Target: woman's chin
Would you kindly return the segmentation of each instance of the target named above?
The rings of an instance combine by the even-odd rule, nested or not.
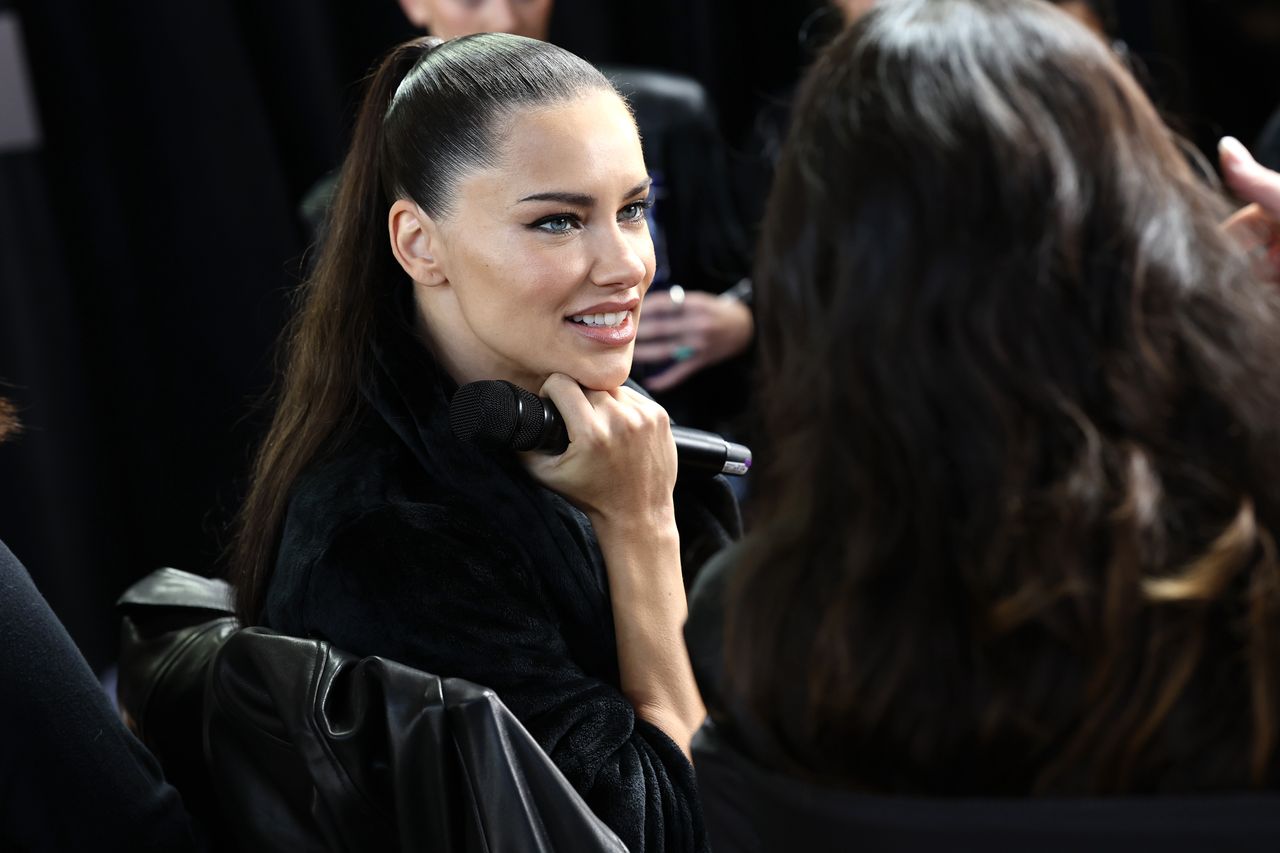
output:
[[[629,358],[625,364],[615,366],[611,365],[593,365],[588,369],[580,370],[571,375],[584,389],[600,391],[611,391],[621,386],[629,376],[631,364]]]

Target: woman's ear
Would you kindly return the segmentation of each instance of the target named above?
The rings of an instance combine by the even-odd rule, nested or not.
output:
[[[437,223],[410,200],[401,199],[394,203],[389,212],[388,224],[392,251],[400,265],[414,282],[429,286],[434,286],[448,283],[448,278],[443,269],[440,251],[442,247]]]

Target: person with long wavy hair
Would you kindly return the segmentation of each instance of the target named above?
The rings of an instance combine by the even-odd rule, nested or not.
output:
[[[743,737],[759,762],[810,781],[866,791],[921,795],[1095,795],[1235,790],[1280,784],[1280,291],[1260,278],[1222,225],[1229,208],[1189,167],[1188,154],[1108,47],[1053,6],[1033,0],[901,0],[882,4],[829,46],[804,82],[767,215],[756,275],[766,442],[752,535],[710,570],[695,593],[689,635],[711,717]]]
[[[298,315],[288,334],[277,408],[254,469],[231,567],[241,619],[293,636],[321,638],[354,655],[384,657],[441,676],[462,678],[495,690],[592,808],[633,851],[697,851],[707,847],[687,744],[704,715],[680,633],[686,612],[684,573],[736,531],[738,516],[723,480],[677,487],[675,447],[665,411],[627,385],[642,299],[654,276],[654,250],[645,219],[650,185],[633,116],[603,74],[580,58],[547,43],[509,34],[480,34],[450,39],[420,38],[391,50],[369,81],[315,270],[301,291]],[[458,440],[449,427],[449,397],[464,382],[500,379],[555,400],[571,442],[562,456],[490,454]]]

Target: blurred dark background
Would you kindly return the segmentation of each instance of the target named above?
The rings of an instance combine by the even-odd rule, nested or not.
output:
[[[0,450],[0,536],[24,562],[95,667],[114,658],[116,622],[110,604],[127,583],[161,564],[217,574],[253,445],[266,417],[257,402],[270,384],[273,347],[307,244],[297,205],[309,187],[339,162],[362,74],[386,47],[415,34],[393,0],[138,0],[118,4],[0,0],[0,17],[17,23],[34,98],[35,135],[0,144],[0,381],[0,392],[18,402],[27,432]],[[692,75],[708,88],[735,158],[753,161],[760,113],[778,112],[806,62],[836,22],[817,0],[658,0],[646,4],[557,0],[552,39],[593,61],[657,67]],[[1170,120],[1209,155],[1224,132],[1253,144],[1280,100],[1280,3],[1273,0],[1119,0],[1117,29]]]

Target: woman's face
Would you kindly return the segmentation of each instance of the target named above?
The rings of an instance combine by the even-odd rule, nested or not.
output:
[[[546,41],[553,0],[399,0],[406,16],[416,25],[430,31],[432,35],[445,39],[484,32],[510,33]]]
[[[641,302],[655,271],[653,247],[645,217],[649,182],[635,125],[623,102],[612,92],[596,92],[566,103],[522,110],[506,121],[497,164],[467,174],[459,182],[449,211],[426,224],[428,251],[438,277],[419,276],[418,302],[437,353],[458,382],[501,377],[536,392],[551,372],[565,373],[589,389],[617,388],[629,374]]]

